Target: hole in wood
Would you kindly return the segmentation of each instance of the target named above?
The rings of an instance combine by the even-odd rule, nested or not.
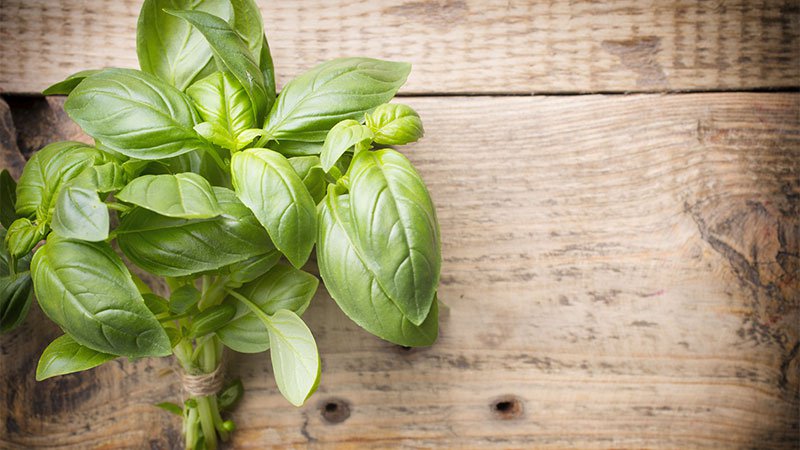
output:
[[[350,415],[350,407],[348,403],[341,399],[330,399],[321,403],[320,412],[324,420],[332,424],[340,423],[346,420]]]
[[[514,396],[504,396],[494,401],[491,405],[491,409],[495,417],[501,420],[509,420],[521,417],[524,410],[522,400]]]

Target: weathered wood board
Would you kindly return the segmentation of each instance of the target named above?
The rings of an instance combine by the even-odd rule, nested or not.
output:
[[[232,449],[293,448],[796,448],[800,437],[800,157],[800,94],[705,94],[607,96],[406,98],[423,116],[428,136],[406,150],[430,187],[441,221],[444,261],[440,298],[444,301],[440,339],[434,347],[407,351],[366,335],[344,317],[321,291],[306,316],[319,344],[324,368],[320,389],[303,408],[292,408],[276,391],[267,355],[233,355],[230,374],[243,377],[248,396],[233,415],[239,426]],[[150,405],[181,396],[168,360],[116,361],[89,372],[36,383],[33,377],[38,354],[59,332],[36,310],[24,327],[0,339],[0,448],[180,448],[179,421]]]
[[[639,0],[592,1],[382,0],[358,2],[343,0],[307,0],[287,2],[260,0],[280,84],[317,63],[334,57],[365,55],[413,62],[414,68],[404,93],[495,93],[708,90],[799,86],[800,80],[800,5],[796,0],[671,1]],[[141,0],[2,0],[0,19],[0,92],[36,92],[76,71],[110,66],[137,67],[134,33]]]

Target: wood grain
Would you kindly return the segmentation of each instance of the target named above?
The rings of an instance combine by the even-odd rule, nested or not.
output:
[[[800,438],[800,285],[800,94],[728,94],[404,99],[421,113],[428,133],[423,141],[406,149],[428,184],[438,208],[443,238],[441,339],[431,348],[406,350],[370,337],[347,320],[321,291],[306,315],[319,343],[324,368],[320,388],[304,407],[292,408],[276,390],[267,355],[236,355],[231,358],[230,374],[242,377],[248,394],[233,416],[239,426],[231,449],[291,448],[795,448]],[[150,404],[181,396],[167,360],[117,361],[85,373],[35,383],[34,370],[39,353],[58,332],[37,310],[21,330],[0,338],[0,448],[180,448],[179,422]]]
[[[365,55],[413,62],[414,68],[404,93],[521,93],[702,90],[796,87],[800,84],[800,7],[795,0],[741,0],[706,2],[693,0],[661,1],[618,0],[609,2],[552,0],[544,1],[420,0],[355,2],[347,0],[307,0],[287,2],[260,0],[261,7],[281,84],[320,61],[336,57]],[[0,92],[32,93],[79,70],[111,66],[136,67],[135,30],[140,0],[2,0],[0,20]]]

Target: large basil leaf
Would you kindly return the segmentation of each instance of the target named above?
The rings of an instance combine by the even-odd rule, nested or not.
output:
[[[300,268],[305,264],[313,247],[317,225],[314,201],[300,178],[286,158],[277,152],[266,149],[249,149],[232,155],[231,170],[234,187],[238,196],[245,205],[252,210],[258,220],[266,229],[275,245],[295,267]]]
[[[239,81],[244,88],[253,106],[253,120],[257,122],[261,121],[266,113],[268,95],[263,74],[254,55],[250,53],[248,45],[224,19],[203,12],[167,10],[172,14],[185,20],[201,32],[208,42],[217,61]]]
[[[16,190],[16,211],[21,216],[29,217],[36,214],[40,221],[49,221],[59,191],[63,184],[76,177],[86,168],[105,160],[105,156],[97,149],[79,142],[66,141],[49,144],[35,153],[27,163],[19,180]]]
[[[196,10],[206,12],[227,20],[234,15],[230,0],[145,0],[139,16],[137,30],[137,52],[139,63],[143,71],[150,73],[182,91],[194,82],[217,70],[210,47],[201,33],[187,22],[165,12],[164,9]]]
[[[213,219],[202,219],[190,220],[166,217],[142,208],[135,208],[121,219],[120,225],[117,229],[117,240],[121,249],[131,261],[149,272],[161,276],[179,277],[214,270],[252,257],[270,252],[274,247],[265,231],[249,209],[240,202],[231,190],[214,186],[214,192],[223,214]]]
[[[345,152],[353,147],[356,153],[362,150],[368,149],[374,136],[371,129],[354,120],[345,120],[335,125],[328,134],[324,142],[322,151],[320,155],[321,165],[324,171],[328,172]]]
[[[36,296],[43,311],[79,343],[96,351],[135,358],[149,356],[165,356],[171,353],[170,341],[160,324],[146,306],[127,269],[108,244],[69,240],[51,234],[46,244],[35,253],[31,267]]]
[[[386,294],[356,251],[345,228],[349,226],[349,199],[347,194],[341,195],[334,195],[334,186],[330,186],[328,195],[318,207],[320,223],[317,251],[317,257],[321,276],[327,290],[345,314],[367,331],[381,338],[399,345],[416,347],[430,345],[436,340],[438,332],[438,306],[434,301],[429,314],[421,325],[414,325]]]
[[[346,228],[359,254],[382,288],[413,324],[420,324],[427,317],[439,280],[441,260],[439,233],[435,210],[426,187],[411,163],[400,153],[391,149],[370,152],[362,152],[353,159],[349,172],[350,227]]]
[[[116,359],[115,355],[99,352],[91,349],[76,342],[73,338],[68,335],[62,335],[49,344],[45,349],[39,360],[36,370],[36,380],[39,381],[56,376],[87,370],[98,366],[104,363]]]
[[[271,347],[271,358],[275,380],[279,390],[288,401],[299,408],[318,386],[321,369],[318,351],[313,335],[307,326],[298,315],[289,310],[281,309],[274,314],[270,319],[268,330]]]
[[[247,298],[268,315],[274,314],[281,309],[293,311],[298,315],[302,315],[316,292],[319,282],[317,278],[307,272],[282,264],[278,264],[262,276],[236,290],[240,294]],[[259,318],[244,304],[236,301],[237,311],[234,319],[218,330],[217,334],[222,342],[233,350],[244,353],[259,353],[269,349],[270,343],[267,327],[263,321]]]
[[[45,95],[67,95],[81,82],[87,77],[100,72],[100,70],[83,70],[69,76],[63,81],[56,83],[45,89],[42,93]]]
[[[253,137],[247,138],[245,131],[256,126],[255,117],[252,104],[245,90],[237,79],[228,72],[217,72],[199,81],[188,88],[186,92],[192,99],[199,114],[205,122],[195,128],[201,135],[230,150],[237,150],[252,141]],[[213,133],[209,135],[197,129],[205,124],[204,128],[209,128]]]
[[[16,182],[5,168],[0,171],[0,224],[7,229],[18,217],[15,210],[16,198]]]
[[[12,274],[3,274],[0,278],[0,333],[4,333],[10,331],[19,325],[26,317],[32,300],[33,290],[31,275],[28,271]]]
[[[189,172],[173,175],[147,175],[136,178],[116,195],[116,199],[145,208],[165,216],[189,219],[199,219],[216,217],[222,213],[211,185],[201,176],[194,173]]]
[[[319,65],[290,81],[282,90],[275,104],[269,114],[264,128],[266,132],[262,144],[268,139],[279,140],[285,139],[299,141],[322,142],[331,128],[338,122],[348,119],[361,120],[365,112],[390,100],[405,81],[410,71],[410,64],[365,58],[340,58]]]
[[[66,112],[82,129],[105,147],[129,157],[146,160],[161,159],[179,155],[194,150],[214,151],[197,134],[193,128],[199,121],[190,99],[176,88],[147,73],[130,69],[107,69],[85,79],[72,91],[64,105]]]
[[[315,203],[319,203],[326,193],[328,184],[326,180],[325,173],[321,165],[319,156],[301,156],[289,158],[290,163],[301,179],[314,200]]]
[[[98,195],[96,186],[92,186],[91,182],[80,180],[84,182],[71,182],[61,189],[58,195],[52,221],[52,229],[62,237],[95,242],[105,240],[108,236],[110,223],[107,205],[101,201]]]
[[[367,114],[365,118],[367,126],[374,132],[375,142],[385,145],[403,145],[417,140],[423,136],[424,132],[421,120],[416,112],[411,107],[400,104],[385,104],[378,107],[371,113]]]

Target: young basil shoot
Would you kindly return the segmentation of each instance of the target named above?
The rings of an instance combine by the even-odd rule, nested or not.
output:
[[[221,373],[224,348],[243,353],[270,353],[277,388],[292,405],[301,406],[318,387],[322,366],[312,331],[302,319],[321,282],[305,269],[314,248],[323,284],[343,312],[368,333],[402,346],[431,346],[438,336],[437,292],[441,263],[439,227],[428,189],[409,160],[391,146],[414,142],[424,135],[420,116],[409,106],[388,103],[408,78],[410,64],[366,58],[339,58],[321,64],[290,80],[276,96],[273,64],[260,15],[254,0],[144,1],[138,23],[137,50],[141,70],[113,68],[81,71],[46,89],[45,94],[68,95],[64,110],[96,143],[92,146],[76,142],[55,142],[38,151],[28,162],[17,183],[6,171],[0,172],[0,329],[7,332],[23,322],[34,295],[44,313],[65,332],[45,348],[36,371],[36,380],[87,370],[119,357],[136,358],[174,355],[183,372],[187,398],[180,404],[164,401],[159,407],[182,417],[186,448],[215,449],[236,427],[222,416],[244,395],[241,380],[225,385]],[[133,274],[127,264],[134,264],[170,290],[163,293]]]

